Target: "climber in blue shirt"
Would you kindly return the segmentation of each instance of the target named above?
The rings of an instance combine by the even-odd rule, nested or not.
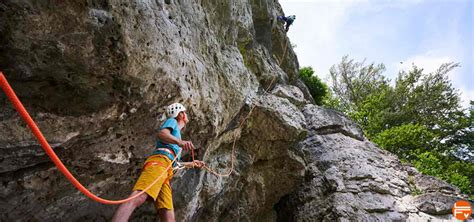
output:
[[[276,18],[280,21],[282,21],[286,22],[285,27],[285,32],[288,32],[290,24],[291,26],[292,24],[296,18],[296,16],[295,15],[291,15],[287,17],[283,16],[279,16]]]
[[[160,178],[152,187],[138,197],[119,206],[112,219],[113,222],[118,222],[127,221],[134,210],[148,199],[153,199],[161,221],[175,221],[174,211],[172,197],[172,192],[170,182],[173,176],[173,170],[171,167],[173,160],[180,161],[182,150],[193,150],[194,146],[191,141],[181,140],[181,131],[189,121],[185,107],[179,103],[174,103],[167,107],[166,111],[168,118],[161,126],[157,135],[157,140],[154,152],[148,157],[143,166],[141,174],[133,188],[132,197],[148,187],[158,178]],[[200,168],[204,167],[205,163],[198,160],[194,160],[191,162],[182,162],[178,164],[188,168]]]

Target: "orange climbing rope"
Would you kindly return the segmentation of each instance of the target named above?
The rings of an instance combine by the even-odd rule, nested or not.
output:
[[[95,201],[105,204],[119,204],[127,202],[143,194],[162,178],[176,161],[181,154],[181,150],[176,156],[164,172],[160,175],[148,186],[143,190],[135,195],[129,197],[125,199],[117,200],[110,200],[99,197],[91,192],[85,187],[75,178],[58,157],[47,141],[42,133],[21,102],[18,98],[2,72],[0,70],[0,86],[17,111],[32,131],[46,153],[61,172],[74,186],[88,197]],[[230,176],[234,169],[235,147],[237,136],[235,136],[232,147],[231,165],[230,170],[226,173],[219,173],[205,165],[204,168],[209,172],[217,176],[225,177]],[[254,105],[238,127],[242,128],[245,122],[251,114],[255,107]],[[283,56],[278,65],[281,66],[282,62],[287,50],[287,46],[288,42],[286,42]],[[265,91],[266,92],[270,89],[276,79],[275,75]],[[194,152],[191,148],[192,159],[194,163]]]
[[[0,72],[0,86],[7,96],[20,115],[27,124],[39,142],[46,153],[54,163],[57,167],[72,184],[83,193],[90,198],[95,201],[105,204],[120,204],[131,200],[143,194],[162,178],[165,175],[177,158],[181,154],[181,150],[176,156],[171,163],[161,175],[147,187],[139,193],[133,196],[120,200],[109,200],[101,198],[91,192],[78,181],[70,172],[61,161],[55,153],[32,118],[31,117],[18,98],[9,84],[2,72]]]

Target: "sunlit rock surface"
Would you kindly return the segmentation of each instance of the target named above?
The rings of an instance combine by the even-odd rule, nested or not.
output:
[[[276,0],[241,1],[188,1],[184,0],[130,1],[6,1],[0,2],[0,66],[18,95],[66,166],[89,189],[103,198],[118,199],[127,197],[138,176],[144,160],[154,149],[156,130],[163,119],[163,108],[173,102],[181,102],[187,106],[191,120],[182,137],[191,140],[199,149],[196,155],[218,171],[225,172],[230,163],[234,137],[236,154],[235,171],[230,177],[217,177],[204,171],[192,170],[178,172],[172,182],[176,215],[179,221],[272,221],[423,220],[434,217],[446,218],[459,190],[433,178],[421,175],[411,167],[402,165],[396,157],[380,149],[365,139],[360,128],[343,115],[311,104],[312,99],[303,83],[297,77],[298,61],[282,28],[275,18],[284,13]],[[4,95],[0,92],[0,173],[1,177],[0,219],[26,221],[108,221],[117,207],[93,202],[75,189],[56,169]],[[157,215],[151,203],[134,211],[133,221],[154,221]],[[240,122],[249,115],[243,127],[239,128]]]

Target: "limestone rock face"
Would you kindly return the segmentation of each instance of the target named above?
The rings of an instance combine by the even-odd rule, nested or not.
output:
[[[233,147],[235,151],[234,172],[228,177],[217,177],[203,170],[178,171],[172,183],[176,216],[179,221],[265,221],[366,220],[405,220],[446,216],[459,190],[433,178],[421,175],[365,139],[359,127],[343,115],[311,104],[312,99],[307,89],[297,76],[299,66],[296,56],[276,16],[283,14],[280,5],[274,0],[197,1],[175,0],[139,1],[96,0],[88,1],[19,1],[7,0],[0,2],[0,67],[54,149],[68,168],[86,187],[103,198],[118,199],[128,196],[145,159],[154,149],[156,131],[164,118],[164,106],[174,102],[182,102],[187,108],[191,121],[183,132],[183,138],[192,141],[198,148],[197,157],[219,172],[226,172],[230,166]],[[0,176],[1,183],[0,220],[39,221],[108,221],[117,207],[93,202],[73,187],[50,161],[4,95],[0,93]],[[157,217],[153,205],[148,203],[136,210],[132,216],[132,220],[153,221]],[[183,160],[191,159],[186,153]],[[241,128],[240,123],[247,118]]]
[[[311,104],[303,107],[303,112],[308,123],[308,136],[298,144],[299,149],[303,151],[307,169],[304,181],[294,192],[284,197],[276,206],[279,221],[415,221],[439,218],[448,219],[450,215],[452,204],[459,199],[459,189],[432,177],[422,175],[413,168],[402,164],[395,156],[377,147],[372,143],[364,138],[361,130],[351,121],[339,113],[318,107]]]

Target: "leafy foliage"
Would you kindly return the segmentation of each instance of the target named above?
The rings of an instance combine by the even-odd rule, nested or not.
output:
[[[401,158],[405,160],[412,160],[417,158],[417,154],[424,151],[430,150],[431,142],[435,136],[429,129],[424,126],[417,124],[407,124],[399,126],[390,128],[378,134],[374,137],[373,142],[377,143],[381,147],[397,155]]]
[[[474,113],[472,100],[470,113],[466,113],[460,106],[460,96],[448,78],[448,73],[460,65],[456,63],[447,63],[442,65],[435,71],[431,73],[424,73],[422,69],[415,66],[407,72],[403,71],[398,74],[394,85],[390,85],[390,81],[382,75],[385,69],[383,64],[376,65],[373,63],[369,65],[349,59],[346,55],[339,64],[333,66],[330,70],[331,79],[329,101],[325,103],[326,106],[344,112],[361,125],[367,137],[383,148],[399,156],[402,160],[411,162],[420,172],[438,177],[458,186],[466,193],[474,194],[474,165],[473,161],[474,151]]]
[[[332,84],[331,91],[341,100],[341,104],[344,109],[350,112],[357,111],[357,109],[366,98],[368,96],[378,91],[387,85],[387,80],[381,73],[385,70],[385,66],[382,64],[375,65],[373,63],[367,66],[364,66],[364,62],[359,63],[349,59],[348,56],[344,56],[341,63],[336,66],[332,66],[330,70],[331,86]]]
[[[457,160],[446,160],[446,157],[441,156],[435,153],[429,151],[419,154],[417,159],[413,161],[413,165],[422,173],[438,177],[451,183],[459,187],[463,191],[467,193],[471,193],[474,188],[471,179],[473,175],[474,171],[474,164],[470,164]]]
[[[322,82],[320,78],[315,75],[314,74],[314,70],[310,67],[302,67],[299,71],[299,75],[302,80],[308,88],[314,100],[317,105],[323,105],[324,100],[326,97],[328,93],[328,86],[323,82]]]

